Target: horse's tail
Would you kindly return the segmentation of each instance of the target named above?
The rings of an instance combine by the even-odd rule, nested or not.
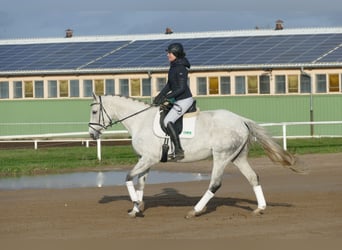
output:
[[[304,173],[297,165],[297,159],[291,154],[283,149],[279,144],[274,141],[264,128],[254,122],[250,120],[246,119],[244,122],[250,132],[249,135],[249,145],[255,140],[252,139],[256,138],[261,145],[265,151],[267,155],[273,162],[278,163],[285,167],[290,169],[295,172],[300,173]]]

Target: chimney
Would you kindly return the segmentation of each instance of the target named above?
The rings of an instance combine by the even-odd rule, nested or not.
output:
[[[172,34],[173,32],[171,28],[167,27],[165,31],[165,34]]]
[[[64,31],[66,32],[65,37],[66,38],[71,38],[73,35],[73,30],[72,29],[68,29]]]
[[[281,20],[277,20],[276,23],[275,30],[283,30],[284,26],[283,28],[283,23],[285,23]]]

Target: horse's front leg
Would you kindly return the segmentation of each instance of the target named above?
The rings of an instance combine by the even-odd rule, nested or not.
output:
[[[140,174],[139,173],[138,180],[138,184],[136,194],[137,192],[138,206],[139,210],[142,212],[143,212],[145,208],[143,199],[144,189],[147,177],[150,169],[147,169],[146,171]]]
[[[131,217],[143,217],[142,211],[143,212],[144,211],[143,192],[145,184],[146,179],[151,165],[152,165],[150,161],[146,161],[142,158],[141,158],[133,169],[127,174],[126,181],[126,186],[130,197],[132,202],[133,202],[133,206],[132,210],[129,211],[128,215]],[[133,180],[135,176],[138,176],[138,183],[137,190],[136,190],[134,185]]]
[[[136,190],[133,182],[133,178],[132,180],[127,180],[126,178],[126,185],[131,199],[133,203],[133,208],[128,213],[130,217],[143,217],[143,212],[145,207],[144,205],[143,196],[145,183],[149,170],[146,170],[146,171],[138,175],[138,183],[137,188]]]

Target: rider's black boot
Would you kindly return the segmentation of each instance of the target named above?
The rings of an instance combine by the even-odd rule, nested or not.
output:
[[[180,160],[184,158],[184,151],[181,146],[179,137],[178,133],[177,133],[173,123],[171,122],[170,121],[167,125],[167,130],[170,137],[175,147],[175,154],[173,160]]]

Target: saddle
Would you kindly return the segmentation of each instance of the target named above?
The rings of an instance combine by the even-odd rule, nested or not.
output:
[[[156,114],[154,122],[154,133],[158,136],[164,138],[164,143],[162,149],[162,156],[160,162],[164,162],[168,161],[169,139],[167,133],[167,129],[164,125],[164,119],[167,114],[171,109],[173,105],[168,102],[164,102],[160,107],[160,111]],[[199,111],[196,106],[196,101],[195,99],[190,108],[186,112],[183,116],[176,121],[175,126],[176,131],[180,136],[180,138],[190,138],[194,137],[195,133],[195,125],[196,117]],[[169,146],[173,147],[172,146],[171,141]]]
[[[173,104],[167,101],[160,105],[160,116],[159,121],[161,129],[167,134],[167,129],[164,125],[164,120],[169,111],[172,109],[173,105]],[[183,129],[183,118],[186,114],[193,113],[197,111],[196,105],[196,101],[195,99],[193,103],[190,107],[185,113],[183,116],[178,119],[175,123],[175,128],[177,133],[180,135]]]

